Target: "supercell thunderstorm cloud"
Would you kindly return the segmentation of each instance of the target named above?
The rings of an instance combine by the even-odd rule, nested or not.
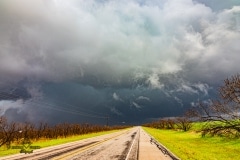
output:
[[[0,116],[6,116],[9,120],[38,122],[45,121],[54,124],[64,122],[84,122],[105,124],[108,116],[110,124],[119,124],[124,123],[133,124],[146,122],[158,118],[164,117],[179,116],[199,101],[207,101],[211,98],[215,98],[217,89],[226,78],[239,73],[240,51],[240,0],[120,0],[27,0],[0,0]]]

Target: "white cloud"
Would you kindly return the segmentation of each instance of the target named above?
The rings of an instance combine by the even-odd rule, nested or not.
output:
[[[174,98],[182,107],[183,105],[183,104],[182,100],[175,96]]]
[[[178,92],[181,92],[193,94],[199,94],[199,92],[195,89],[188,85],[184,84],[182,84],[180,88],[177,89]]]
[[[181,92],[191,94],[199,94],[197,95],[203,94],[204,96],[208,96],[209,90],[213,88],[208,85],[209,84],[199,82],[195,83],[191,82],[187,80],[185,80],[181,78],[179,78],[177,82],[174,83],[177,84],[175,89],[171,90],[170,92],[172,93],[177,92]]]
[[[117,101],[124,101],[119,97],[121,96],[117,95],[114,91],[113,95],[113,99]]]
[[[192,85],[195,87],[200,91],[204,93],[204,95],[208,95],[208,92],[210,88],[208,84],[199,83]]]
[[[0,28],[0,45],[1,49],[0,60],[0,69],[1,79],[6,81],[10,79],[19,80],[33,77],[38,80],[57,81],[95,77],[94,83],[110,84],[123,83],[139,82],[139,79],[147,79],[146,83],[153,89],[160,89],[164,86],[159,81],[160,74],[172,74],[183,71],[189,77],[194,77],[195,81],[204,79],[211,83],[217,77],[225,77],[238,72],[239,54],[240,50],[239,45],[240,34],[239,29],[239,17],[240,11],[239,6],[216,12],[205,5],[192,0],[148,1],[127,0],[121,1],[80,1],[70,0],[66,1],[54,0],[45,1],[39,0],[32,1],[28,0],[2,0],[0,14],[1,21]]]
[[[162,89],[164,86],[164,84],[161,84],[159,80],[158,74],[157,74],[153,73],[155,74],[150,75],[148,79],[147,78],[146,82],[149,86],[151,89]]]
[[[17,109],[21,110],[19,109],[23,108],[24,102],[22,99],[20,99],[15,101],[11,100],[1,100],[0,103],[0,116],[4,115],[7,110],[10,109]]]
[[[136,99],[138,100],[142,100],[151,101],[150,98],[144,96],[140,96]]]
[[[196,107],[198,104],[194,102],[192,102],[190,103],[191,107]]]
[[[134,107],[138,109],[142,108],[138,103],[134,102],[132,102],[133,106],[136,106]]]

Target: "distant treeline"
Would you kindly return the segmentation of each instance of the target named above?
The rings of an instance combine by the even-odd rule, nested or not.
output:
[[[90,133],[105,131],[113,130],[117,129],[121,129],[129,127],[129,126],[105,126],[90,124],[73,124],[65,123],[59,124],[52,126],[46,123],[40,123],[36,125],[32,123],[26,123],[8,122],[6,118],[4,117],[0,117],[0,147],[4,145],[10,146],[12,144],[11,143],[15,142],[19,143],[24,139],[34,140],[45,139],[54,139],[71,136],[76,135],[80,135]]]
[[[164,118],[148,123],[147,123],[142,126],[148,127],[160,129],[179,129],[184,131],[188,131],[192,126],[192,121],[187,117],[177,117],[175,118]]]

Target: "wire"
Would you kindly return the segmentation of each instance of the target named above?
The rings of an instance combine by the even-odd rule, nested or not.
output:
[[[60,103],[62,104],[66,106],[67,106],[78,109],[79,111],[79,109],[84,111],[89,112],[93,114],[97,114],[97,115],[101,116],[105,115],[104,116],[107,114],[99,113],[86,109],[80,108],[71,104],[65,103]],[[48,99],[46,98],[45,98],[43,99]],[[57,103],[59,103],[58,101]],[[55,102],[56,102],[56,101],[55,100]]]
[[[85,112],[91,112],[92,114],[96,114],[100,116],[104,116],[103,115],[105,116],[105,114],[99,112],[95,112],[91,110],[80,108],[82,107],[78,107],[71,104],[65,103],[60,103],[62,104],[66,106],[66,105],[72,108],[77,108],[79,111],[79,109],[84,111]],[[12,89],[10,89],[12,90],[7,92],[6,90],[7,95],[8,94],[14,95],[17,97],[8,97],[11,98],[17,98],[22,97],[22,96],[15,94],[12,93],[16,90],[20,90],[26,92],[26,90],[21,89],[23,88],[16,87]],[[2,82],[0,82],[0,84],[5,84],[6,87],[6,84]],[[45,97],[43,98],[47,100],[47,98]],[[13,86],[9,86],[8,88],[12,87]],[[57,102],[56,100],[55,102],[59,103],[60,101]],[[52,102],[52,99],[51,100]]]
[[[59,105],[59,103],[65,106],[68,106],[72,108],[76,108],[78,111],[81,110],[83,111],[81,112],[91,112],[89,113],[94,114],[100,116],[105,116],[106,114],[98,112],[94,112],[94,111],[79,107],[75,106],[71,104],[65,103],[61,103],[63,102],[57,101],[55,99],[55,103],[56,101]],[[16,90],[18,90],[26,92],[26,90],[22,90],[24,89],[17,87],[15,87],[8,93],[20,97],[22,96],[19,95],[11,93],[14,92]],[[48,99],[52,101],[53,100],[46,97],[44,97],[44,99],[48,100]],[[2,82],[0,82],[0,84],[5,84]],[[13,86],[8,86],[11,87]],[[18,97],[13,97],[16,98]]]
[[[42,102],[34,100],[29,100],[31,101],[27,101],[23,102],[26,104],[30,104],[41,105],[39,106],[44,107],[46,108],[55,110],[60,111],[67,113],[75,114],[87,117],[96,118],[108,118],[105,116],[100,116],[82,112],[77,111],[79,110],[73,110],[71,107],[70,110],[68,110],[64,107],[57,105],[52,104],[50,103]],[[12,99],[15,98],[20,98],[21,96],[16,94],[4,92],[0,92],[0,97]]]

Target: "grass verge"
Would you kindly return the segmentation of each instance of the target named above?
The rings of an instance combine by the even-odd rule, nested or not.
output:
[[[183,160],[207,160],[205,159],[212,160],[239,160],[240,139],[228,139],[220,137],[201,137],[201,134],[197,133],[193,131],[186,132],[170,130],[162,130],[144,127],[142,128],[170,150],[176,155]]]
[[[54,139],[48,140],[50,139],[44,139],[36,141],[32,141],[32,145],[30,146],[40,146],[42,148],[51,146],[58,145],[66,143],[71,142],[88,138],[90,138],[102,135],[113,133],[118,131],[120,130],[112,130],[110,131],[106,131],[94,133],[86,134],[82,135],[74,136],[63,138]],[[0,157],[1,157],[5,156],[19,153],[20,149],[7,149],[7,147],[6,146],[2,146],[1,148],[0,146]],[[12,144],[12,146],[16,145],[18,144]]]

